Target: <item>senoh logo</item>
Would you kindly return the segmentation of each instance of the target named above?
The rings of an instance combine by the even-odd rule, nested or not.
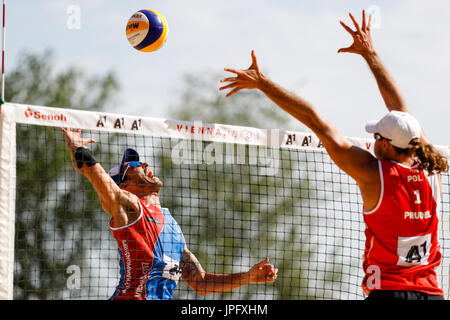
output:
[[[44,113],[40,111],[34,111],[30,108],[28,108],[25,112],[25,116],[28,118],[33,118],[39,120],[53,121],[62,122],[67,122],[67,117],[63,114],[62,113],[58,115],[46,113]]]

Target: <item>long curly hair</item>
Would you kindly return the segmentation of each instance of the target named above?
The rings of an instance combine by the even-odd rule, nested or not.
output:
[[[411,156],[416,156],[419,163],[418,170],[427,170],[430,176],[436,173],[447,172],[448,170],[448,162],[447,158],[440,153],[433,145],[429,144],[424,144],[417,139],[415,139],[410,143],[413,147],[406,149],[402,149],[395,147],[396,152],[403,154],[408,154]]]

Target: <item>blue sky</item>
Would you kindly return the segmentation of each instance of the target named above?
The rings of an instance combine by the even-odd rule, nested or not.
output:
[[[275,81],[311,102],[348,137],[368,137],[364,130],[364,123],[379,118],[386,112],[374,81],[364,61],[358,56],[337,53],[338,49],[351,44],[351,37],[339,26],[339,19],[349,21],[348,12],[352,11],[360,19],[361,10],[370,8],[377,11],[377,26],[373,33],[376,48],[399,84],[414,114],[422,124],[429,138],[437,145],[450,145],[450,134],[446,127],[450,115],[450,34],[450,3],[446,0],[423,1],[419,0],[371,1],[243,0],[238,1],[194,0],[115,1],[97,0],[7,0],[7,70],[15,65],[18,52],[25,50],[39,53],[48,48],[53,49],[58,68],[76,65],[93,74],[113,70],[118,75],[122,85],[120,105],[109,111],[144,116],[167,117],[167,106],[175,102],[173,92],[182,86],[181,77],[185,72],[222,72],[224,67],[247,68],[250,62],[250,50],[255,49],[261,69]],[[170,33],[165,47],[154,53],[140,53],[129,45],[125,36],[125,24],[133,13],[144,8],[155,9],[163,14],[169,23]],[[80,7],[80,29],[69,29],[66,24],[69,17],[67,10],[72,5]],[[300,131],[307,131],[301,124],[289,126]]]

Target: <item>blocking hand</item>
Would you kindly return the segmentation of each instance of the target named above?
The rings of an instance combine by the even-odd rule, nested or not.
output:
[[[252,63],[250,67],[245,70],[239,70],[228,68],[226,68],[223,70],[236,74],[236,77],[230,77],[222,79],[220,82],[231,82],[231,83],[220,88],[219,90],[230,89],[234,89],[225,96],[229,97],[235,93],[243,89],[253,89],[258,88],[263,77],[262,73],[260,72],[255,54],[252,49],[251,55],[252,59]]]
[[[349,27],[342,21],[339,22],[343,27],[352,37],[354,42],[350,47],[338,49],[338,53],[344,52],[358,54],[362,55],[374,52],[373,42],[371,36],[370,31],[372,19],[372,16],[370,16],[367,24],[365,10],[363,10],[362,15],[362,23],[361,28],[358,23],[354,17],[350,12],[349,15],[357,31],[354,31]]]

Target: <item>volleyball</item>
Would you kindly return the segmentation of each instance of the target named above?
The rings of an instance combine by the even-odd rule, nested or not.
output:
[[[143,9],[133,14],[128,21],[126,28],[126,35],[129,42],[134,48],[142,52],[152,52],[158,50],[165,44],[168,34],[168,25],[163,15],[154,10],[148,9]]]

